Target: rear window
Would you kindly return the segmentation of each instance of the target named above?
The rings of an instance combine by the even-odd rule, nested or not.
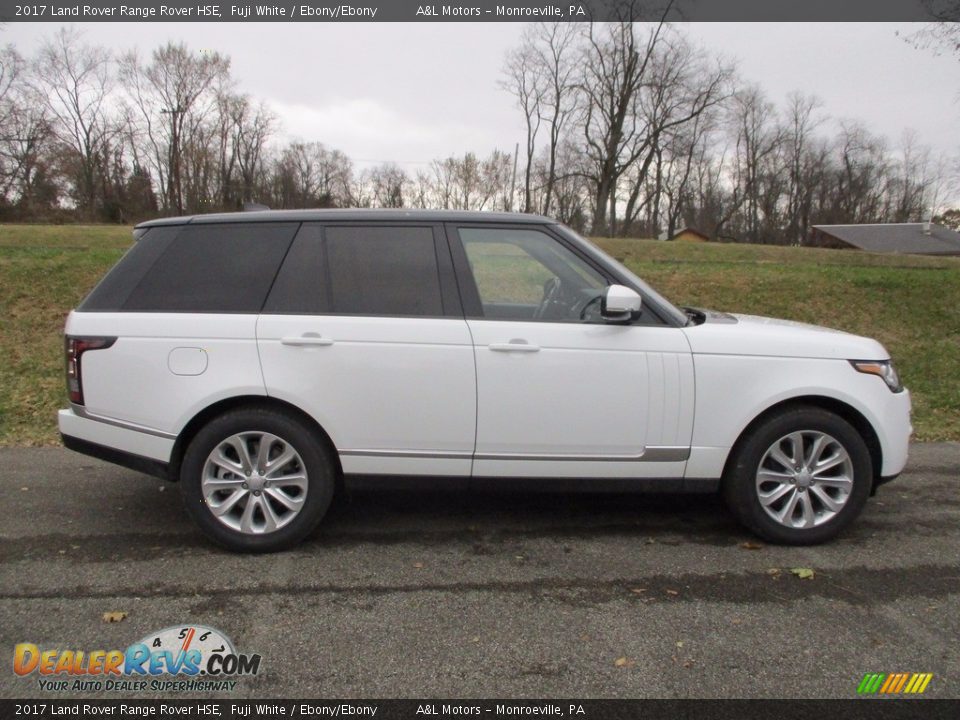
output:
[[[107,275],[100,282],[80,305],[77,310],[88,312],[115,312],[120,311],[133,290],[160,256],[166,251],[170,243],[181,230],[183,226],[165,226],[149,228],[144,232],[135,230],[135,237],[139,233],[139,238]]]
[[[232,223],[220,225],[204,224],[184,226],[129,294],[122,307],[126,311],[155,312],[224,312],[255,313],[260,311],[278,269],[298,227],[298,223]],[[151,240],[152,230],[143,240]]]

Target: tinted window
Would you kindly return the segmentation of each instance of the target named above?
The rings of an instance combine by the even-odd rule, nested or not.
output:
[[[321,226],[304,224],[298,233],[289,251],[277,276],[263,309],[265,313],[285,314],[322,314],[330,312],[330,305],[326,279],[323,240]]]
[[[331,312],[342,314],[429,316],[443,316],[443,307],[438,266],[432,229],[419,227],[356,226],[352,227],[326,227],[325,243]]]
[[[139,233],[140,237],[115,266],[101,281],[77,309],[89,312],[115,312],[121,310],[133,290],[149,271],[158,258],[165,252],[171,242],[181,230],[183,226],[150,227],[144,232]]]
[[[202,224],[185,226],[132,292],[122,309],[130,311],[206,312],[259,312],[283,258],[298,227],[296,223]]]

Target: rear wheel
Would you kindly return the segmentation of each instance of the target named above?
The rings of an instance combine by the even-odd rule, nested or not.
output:
[[[724,479],[723,489],[728,506],[741,522],[758,535],[771,542],[802,545],[819,543],[833,538],[855,519],[864,507],[871,489],[873,470],[870,453],[862,437],[847,421],[833,413],[815,407],[795,407],[773,416],[754,429],[738,448]]]
[[[228,549],[244,552],[268,552],[288,548],[300,542],[315,528],[329,507],[335,484],[335,469],[322,439],[296,419],[276,411],[263,409],[242,409],[229,412],[214,419],[198,433],[187,448],[181,468],[181,489],[188,512],[208,538]]]

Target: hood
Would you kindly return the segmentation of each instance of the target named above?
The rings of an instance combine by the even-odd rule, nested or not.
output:
[[[703,311],[705,318],[703,323],[683,328],[694,354],[746,355],[776,357],[792,357],[832,359],[884,360],[889,358],[889,354],[876,340],[828,328],[791,321],[749,315],[716,313],[711,311]]]

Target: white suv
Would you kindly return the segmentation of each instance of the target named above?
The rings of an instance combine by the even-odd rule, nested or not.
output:
[[[675,307],[625,268],[568,229],[544,217],[494,213],[322,210],[272,211],[166,219],[137,226],[135,244],[66,321],[66,358],[70,406],[58,415],[64,444],[72,449],[180,482],[188,511],[209,538],[236,551],[268,551],[289,547],[305,538],[321,520],[343,478],[358,476],[434,476],[438,484],[458,479],[534,478],[545,487],[559,479],[581,479],[583,486],[685,491],[722,491],[733,513],[752,531],[773,542],[808,544],[830,539],[855,518],[876,486],[900,473],[907,459],[911,405],[884,348],[874,340],[797,323]]]

